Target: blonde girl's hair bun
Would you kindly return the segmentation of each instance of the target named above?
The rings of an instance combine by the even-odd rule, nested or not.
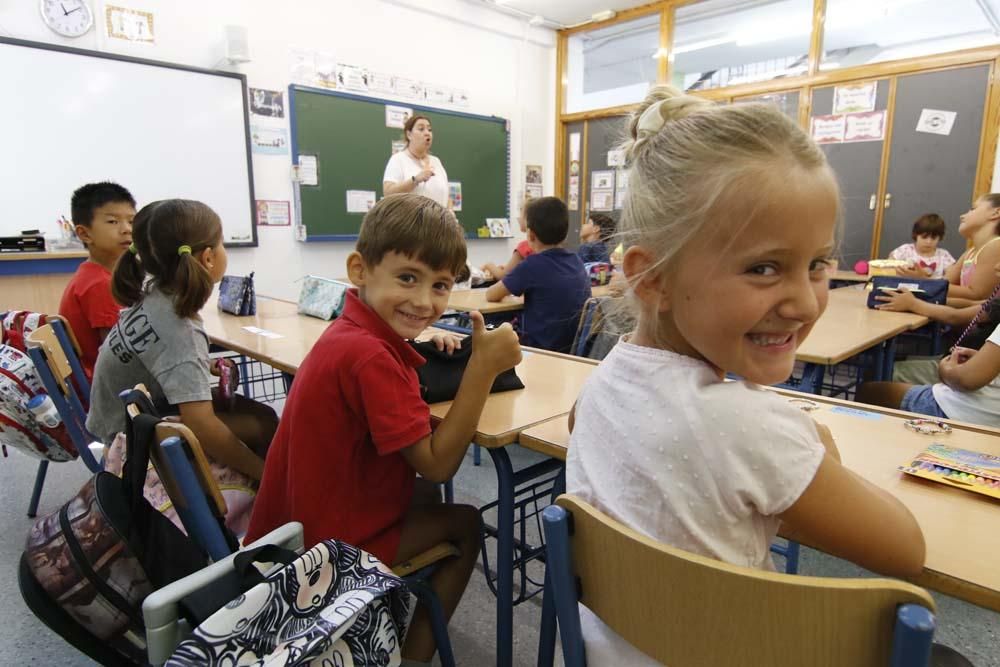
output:
[[[661,85],[651,89],[644,100],[630,117],[628,123],[628,133],[629,137],[623,145],[627,158],[631,159],[639,152],[648,139],[658,134],[666,123],[676,121],[696,113],[714,107],[712,103],[701,98],[686,94],[673,86]]]

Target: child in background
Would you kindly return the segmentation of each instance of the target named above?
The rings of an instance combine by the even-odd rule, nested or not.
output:
[[[89,431],[108,445],[125,427],[125,413],[118,393],[143,382],[162,414],[180,414],[180,420],[193,431],[209,458],[258,481],[262,476],[266,451],[279,421],[272,409],[237,394],[229,411],[217,413],[213,410],[211,376],[218,368],[210,363],[208,339],[198,314],[225,273],[228,258],[223,243],[221,221],[212,209],[198,201],[174,199],[155,202],[144,207],[135,217],[133,231],[134,242],[115,267],[111,285],[116,299],[126,306],[101,347],[94,373],[90,410],[86,424]]]
[[[519,264],[534,252],[530,244],[526,239],[519,242],[507,263],[502,265],[498,265],[491,262],[483,264],[480,268],[486,275],[488,280],[498,281],[502,279]],[[526,208],[528,203],[527,201],[522,205],[518,221],[519,227],[522,233],[527,232],[526,223]]]
[[[899,246],[890,253],[889,259],[908,261],[910,265],[906,270],[896,271],[902,275],[918,278],[943,278],[947,269],[956,262],[948,250],[938,247],[945,234],[945,221],[936,213],[922,215],[914,224],[912,231],[913,242]]]
[[[580,233],[581,244],[576,252],[583,263],[602,262],[610,264],[611,262],[609,245],[616,232],[616,221],[606,214],[598,213],[591,213],[586,223],[581,226]]]
[[[568,211],[565,204],[557,197],[542,197],[530,201],[525,208],[528,241],[532,248],[532,254],[512,270],[499,282],[487,288],[486,297],[489,302],[499,301],[509,294],[526,297],[520,321],[521,339],[522,344],[554,351],[568,353],[572,344],[583,305],[591,295],[590,280],[578,255],[562,247],[568,232]]]
[[[408,344],[441,316],[456,278],[466,263],[465,236],[452,213],[432,200],[415,194],[387,195],[365,215],[355,250],[347,259],[348,276],[359,289],[349,291],[343,313],[326,330],[301,364],[283,411],[283,417],[271,449],[247,537],[248,542],[289,521],[303,522],[307,545],[333,537],[365,549],[389,565],[402,563],[445,540],[457,544],[461,556],[442,561],[430,580],[449,618],[456,608],[478,556],[480,521],[476,507],[441,503],[435,484],[450,479],[462,463],[496,375],[520,362],[520,349],[509,323],[487,333],[481,313],[473,312],[472,354],[451,409],[432,433],[429,406],[423,401],[416,370],[425,360]],[[428,615],[422,607],[417,609],[403,648],[404,659],[429,664],[435,649]],[[454,349],[456,340],[437,337],[438,347]]]
[[[132,241],[132,221],[136,214],[134,199],[127,189],[115,183],[101,182],[84,185],[74,192],[71,201],[71,212],[77,235],[87,248],[89,257],[79,267],[65,289],[60,301],[59,314],[66,319],[81,348],[81,362],[88,377],[92,377],[99,348],[111,327],[117,323],[121,307],[111,295],[111,273],[117,260],[128,248]]]
[[[761,387],[785,380],[792,372],[796,350],[825,308],[828,294],[827,260],[833,252],[839,195],[835,178],[821,150],[796,123],[770,104],[717,105],[664,85],[653,89],[630,119],[626,155],[630,185],[620,224],[627,248],[622,266],[637,307],[637,328],[611,351],[585,384],[569,421],[572,434],[567,463],[567,489],[637,531],[679,548],[741,566],[772,570],[769,546],[779,529],[880,573],[911,577],[922,570],[925,552],[923,536],[913,516],[899,501],[842,466],[831,433],[781,396]],[[588,665],[656,664],[621,639],[585,607],[581,607]],[[727,372],[745,379],[727,383]]]

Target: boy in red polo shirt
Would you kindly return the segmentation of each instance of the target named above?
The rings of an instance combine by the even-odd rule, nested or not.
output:
[[[347,258],[347,274],[359,290],[349,292],[342,315],[329,326],[301,364],[285,404],[280,424],[267,456],[262,480],[245,542],[253,541],[286,521],[303,522],[307,546],[332,537],[368,550],[387,564],[399,564],[443,541],[450,541],[460,549],[461,556],[443,561],[431,580],[449,618],[457,606],[478,556],[479,512],[471,506],[442,504],[434,483],[448,481],[461,465],[495,376],[520,362],[520,346],[509,324],[487,333],[480,313],[473,313],[473,352],[451,409],[432,434],[428,405],[422,400],[416,370],[425,361],[405,341],[416,338],[445,312],[453,282],[467,260],[464,234],[452,213],[432,200],[415,194],[396,194],[384,198],[365,215],[355,251]],[[435,647],[426,611],[418,608],[406,638],[402,656],[410,661],[430,663]],[[439,348],[454,347],[456,339],[437,338]]]
[[[115,183],[101,182],[84,185],[74,192],[71,201],[71,213],[77,234],[88,250],[89,258],[80,265],[65,289],[60,302],[59,314],[66,319],[81,348],[81,362],[88,377],[92,377],[99,348],[111,327],[117,323],[121,306],[113,299],[111,291],[111,273],[117,260],[128,248],[132,241],[132,221],[136,214],[136,202],[127,189]]]

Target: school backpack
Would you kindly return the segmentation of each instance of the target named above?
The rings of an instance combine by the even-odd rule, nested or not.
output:
[[[66,428],[62,424],[53,428],[42,425],[26,407],[29,400],[36,395],[45,392],[41,379],[33,362],[26,351],[25,339],[34,330],[46,324],[46,315],[24,311],[11,311],[6,313],[0,313],[0,444],[6,457],[8,447],[19,450],[30,456],[56,462],[68,461],[78,458],[78,453]]]
[[[121,479],[108,471],[97,472],[61,509],[36,521],[28,533],[22,560],[21,589],[26,601],[37,616],[60,635],[92,657],[101,648],[112,651],[120,664],[146,664],[142,602],[151,592],[207,566],[208,558],[198,545],[145,500],[143,491],[156,425],[160,422],[146,394],[131,392],[128,401],[142,405],[142,413],[126,421],[127,456]],[[42,588],[46,599],[27,595],[27,590]],[[236,548],[235,539],[227,533],[231,548]]]
[[[610,283],[613,270],[613,266],[606,262],[589,262],[584,264],[585,271],[590,279],[592,286],[601,286]]]

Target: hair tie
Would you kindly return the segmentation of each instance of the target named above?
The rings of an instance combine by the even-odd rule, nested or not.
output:
[[[128,248],[128,252],[129,252],[134,255],[137,255],[138,252],[136,247],[134,243],[132,243]]]
[[[646,132],[656,134],[663,126],[665,121],[661,113],[661,107],[668,100],[660,100],[649,107],[643,112],[639,118],[637,125],[637,133]]]
[[[192,248],[188,245],[181,245],[178,249],[178,255],[181,256],[187,254],[189,255],[192,254]]]

